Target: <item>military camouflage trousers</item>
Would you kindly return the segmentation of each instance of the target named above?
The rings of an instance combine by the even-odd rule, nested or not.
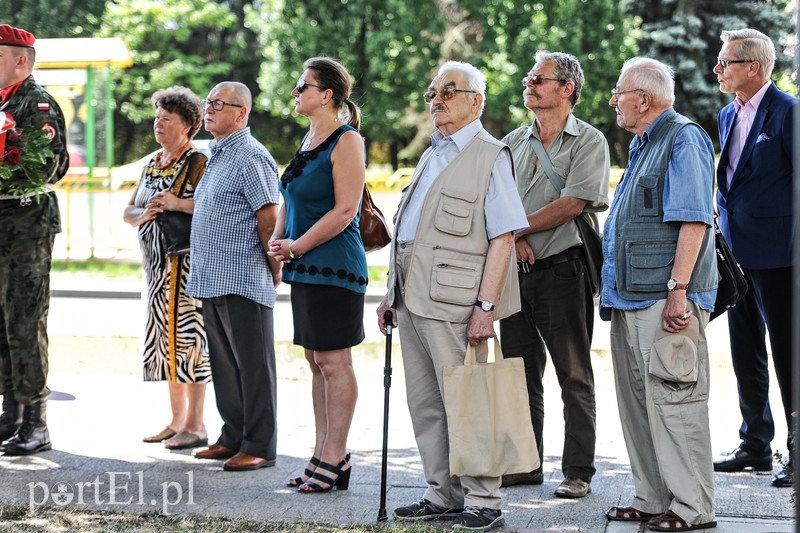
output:
[[[54,235],[44,237],[0,242],[0,394],[13,394],[17,401],[27,404],[46,398],[49,393],[46,383],[48,368],[48,351],[47,318],[50,294],[49,281]]]

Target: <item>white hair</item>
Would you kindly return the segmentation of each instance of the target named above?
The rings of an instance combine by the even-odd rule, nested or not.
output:
[[[456,61],[446,61],[439,69],[434,79],[440,78],[448,72],[455,71],[463,73],[466,77],[467,87],[463,89],[476,92],[482,96],[482,100],[480,112],[482,114],[485,101],[486,79],[485,75],[478,69],[469,63]]]
[[[621,70],[620,79],[626,78],[630,80],[634,88],[649,94],[655,102],[672,106],[675,100],[674,89],[674,71],[669,65],[650,58],[642,57],[634,57],[625,61]]]

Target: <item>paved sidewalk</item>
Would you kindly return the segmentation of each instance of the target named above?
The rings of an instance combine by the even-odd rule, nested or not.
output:
[[[374,326],[374,302],[365,309],[367,342],[373,344],[354,353],[360,395],[349,443],[354,467],[349,491],[313,495],[300,494],[284,485],[287,478],[300,474],[312,450],[314,434],[308,374],[301,358],[279,364],[279,420],[278,461],[276,467],[252,472],[223,472],[218,461],[196,461],[188,451],[170,452],[158,444],[143,444],[140,437],[157,432],[167,422],[168,398],[165,384],[140,382],[140,353],[132,348],[123,353],[108,353],[103,365],[88,366],[78,361],[53,360],[49,384],[52,390],[48,416],[54,450],[28,457],[0,457],[0,501],[129,512],[160,512],[246,517],[260,520],[370,525],[376,522],[379,506],[381,433],[383,421],[383,351],[374,344],[383,341]],[[643,530],[640,524],[606,522],[604,511],[612,505],[629,505],[633,496],[633,483],[618,418],[606,323],[597,321],[593,348],[598,408],[597,472],[590,496],[577,500],[557,499],[552,493],[562,479],[559,454],[563,446],[563,424],[558,384],[550,367],[545,379],[545,432],[544,485],[503,488],[504,531],[595,532],[631,533]],[[717,475],[716,507],[720,533],[794,531],[791,490],[771,488],[769,474],[741,473]],[[51,303],[50,330],[52,352],[57,354],[59,343],[79,335],[83,342],[101,342],[109,336],[136,337],[142,329],[143,307],[139,300],[91,300],[55,297]],[[396,507],[418,500],[426,487],[405,401],[405,389],[399,347],[395,344],[391,393],[387,506],[389,514]],[[739,417],[735,383],[729,361],[726,324],[715,320],[709,330],[713,384],[710,404],[712,440],[715,453],[734,447]],[[292,335],[288,302],[276,306],[276,340],[285,345]],[[208,388],[205,420],[213,443],[222,424],[215,409],[213,386]],[[775,445],[779,447],[786,430],[778,426]]]

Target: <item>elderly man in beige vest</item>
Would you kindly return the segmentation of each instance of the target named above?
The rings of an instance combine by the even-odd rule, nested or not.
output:
[[[405,521],[453,520],[455,529],[485,531],[503,524],[499,477],[456,477],[450,475],[448,431],[443,399],[443,367],[463,365],[468,341],[473,346],[495,336],[494,322],[520,310],[513,246],[514,232],[527,227],[527,220],[515,184],[510,153],[507,147],[484,130],[479,119],[483,110],[486,81],[483,73],[467,63],[445,62],[424,95],[436,130],[432,137],[432,145],[421,157],[409,188],[404,193],[395,219],[396,229],[392,247],[387,295],[378,310],[379,326],[384,333],[383,314],[389,310],[400,333],[409,408],[428,486],[421,501],[394,510],[394,518]],[[474,431],[488,431],[489,427],[476,427]]]

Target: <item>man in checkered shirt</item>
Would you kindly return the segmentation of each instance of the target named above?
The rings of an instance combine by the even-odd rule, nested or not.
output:
[[[239,471],[274,466],[276,457],[276,381],[273,326],[273,308],[275,301],[275,287],[280,281],[280,263],[273,262],[266,254],[278,211],[277,167],[271,155],[251,134],[247,122],[252,103],[251,93],[245,85],[235,82],[223,82],[215,86],[203,102],[205,129],[215,138],[210,146],[212,154],[203,177],[196,190],[191,239],[191,265],[187,293],[202,300],[202,308],[209,345],[210,359],[217,406],[224,423],[220,436],[215,444],[195,452],[195,457],[203,459],[226,459],[222,466],[226,470]]]

